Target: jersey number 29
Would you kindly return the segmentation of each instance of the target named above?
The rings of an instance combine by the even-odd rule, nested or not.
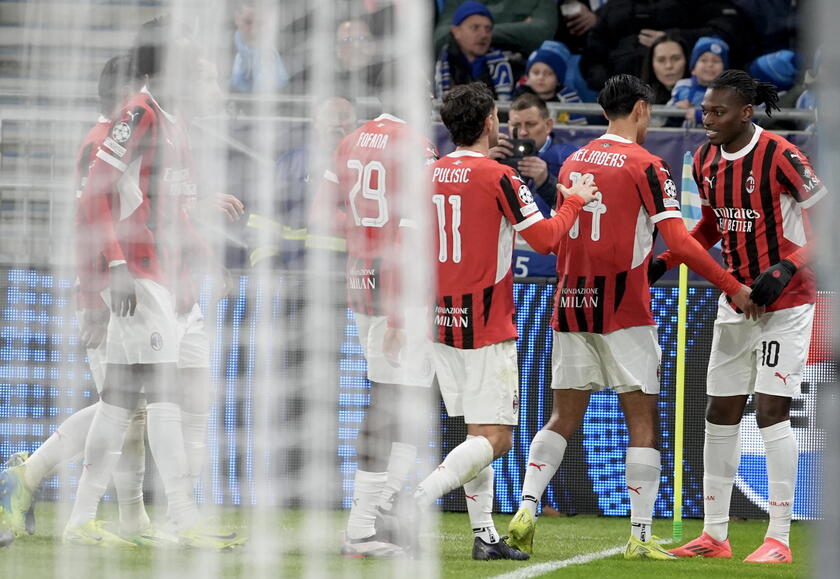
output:
[[[358,159],[349,159],[346,167],[357,172],[356,180],[349,194],[349,200],[356,226],[369,227],[382,227],[388,222],[389,216],[387,200],[385,196],[386,190],[385,182],[386,172],[384,165],[379,161],[371,161],[364,165]],[[360,217],[356,198],[361,190],[364,199],[376,201],[378,205],[378,215],[374,217]]]

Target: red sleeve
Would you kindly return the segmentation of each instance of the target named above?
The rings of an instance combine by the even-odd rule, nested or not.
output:
[[[79,200],[81,213],[86,224],[90,228],[96,254],[104,255],[106,263],[126,260],[114,229],[114,209],[113,196],[117,183],[132,162],[141,154],[140,146],[145,137],[149,133],[154,121],[154,112],[142,107],[125,108],[112,126],[108,135],[100,145],[89,171],[88,178]]]
[[[686,264],[690,268],[718,287],[728,295],[734,295],[741,287],[740,282],[725,270],[721,268],[693,236],[689,234],[681,220],[667,219],[662,221],[657,225],[672,253],[677,260]]]
[[[520,232],[525,241],[537,252],[547,254],[555,251],[559,242],[568,232],[574,224],[580,211],[584,205],[584,199],[577,195],[572,195],[564,200],[554,216],[549,219],[541,219]]]
[[[326,170],[323,176],[312,203],[308,219],[308,232],[306,245],[311,248],[338,251],[346,251],[346,233],[348,217],[339,190],[338,176],[332,170]]]
[[[710,249],[721,239],[721,235],[717,228],[717,222],[716,217],[712,209],[707,205],[703,205],[701,209],[701,218],[689,234],[706,250]],[[678,263],[672,251],[669,250],[658,256],[665,261],[669,269]]]
[[[828,193],[823,184],[816,175],[807,157],[791,144],[789,147],[783,150],[781,155],[777,155],[776,180],[783,185],[787,193],[795,199],[801,208],[806,209],[811,207]]]
[[[670,168],[662,159],[654,158],[644,169],[639,172],[639,178],[637,182],[638,193],[641,201],[652,222],[656,224],[661,220],[680,216],[680,205],[677,199],[677,187],[671,176]]]

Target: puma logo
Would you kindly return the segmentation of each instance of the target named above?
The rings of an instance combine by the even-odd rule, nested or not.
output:
[[[784,375],[778,372],[774,372],[774,376],[780,379],[786,386],[787,384],[787,380],[790,376],[790,374]]]
[[[634,492],[638,495],[640,495],[640,491],[642,487],[642,486],[637,487],[635,488],[629,485],[627,485],[627,489]]]
[[[437,471],[441,471],[445,469],[446,468],[445,466],[441,464],[442,465],[438,465],[436,468]]]
[[[540,471],[543,469],[541,468],[547,465],[544,463],[537,464],[537,463],[530,462],[528,465],[530,467],[532,466],[536,468]]]
[[[712,188],[714,187],[715,176],[710,177],[706,176],[704,176],[704,182],[708,183],[709,187]]]
[[[469,495],[465,493],[465,498],[474,501],[472,502],[477,502],[477,494],[475,495]]]

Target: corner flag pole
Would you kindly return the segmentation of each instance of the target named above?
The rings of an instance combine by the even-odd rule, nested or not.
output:
[[[683,535],[682,509],[683,499],[684,406],[686,338],[687,328],[688,268],[682,263],[679,267],[677,333],[676,364],[675,401],[674,452],[674,475],[673,539],[677,541],[681,540]],[[687,151],[683,158],[681,192],[681,208],[684,221],[690,231],[699,220],[701,213],[699,193],[692,172],[693,155]]]

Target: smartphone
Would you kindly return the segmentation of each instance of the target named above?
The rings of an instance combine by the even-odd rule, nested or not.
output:
[[[560,10],[563,18],[568,19],[580,13],[582,9],[582,6],[580,2],[575,1],[573,2],[565,2],[560,5]]]

